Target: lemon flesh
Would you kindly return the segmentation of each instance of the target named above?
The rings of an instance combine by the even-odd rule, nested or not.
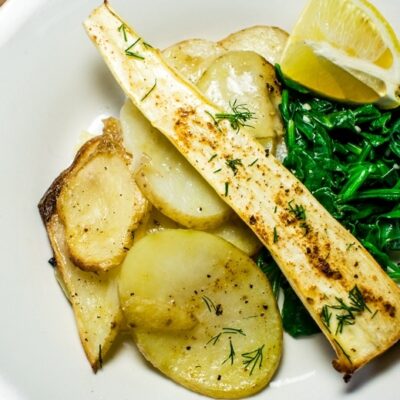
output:
[[[336,100],[357,103],[376,103],[384,108],[394,108],[400,104],[400,45],[395,33],[383,16],[366,0],[310,0],[297,23],[288,41],[280,62],[283,71],[286,76],[320,94]]]

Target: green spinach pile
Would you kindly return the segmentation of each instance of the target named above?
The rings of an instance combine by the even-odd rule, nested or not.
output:
[[[373,105],[352,106],[330,101],[317,97],[306,89],[287,79],[282,75],[279,66],[275,68],[283,89],[280,109],[285,128],[285,139],[288,153],[283,163],[311,192],[325,208],[361,242],[393,280],[400,283],[400,265],[393,260],[393,253],[400,251],[400,108],[389,111],[381,111]],[[277,296],[282,287],[285,296],[282,311],[284,329],[294,337],[312,334],[319,330],[285,279],[267,251],[263,251],[256,262],[267,275]]]

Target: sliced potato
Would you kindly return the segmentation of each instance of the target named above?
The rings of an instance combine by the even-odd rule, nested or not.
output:
[[[229,51],[253,51],[259,54],[272,65],[279,63],[282,53],[289,35],[288,33],[277,27],[265,26],[253,26],[231,34],[217,43]]]
[[[106,125],[105,132],[100,139],[96,141],[97,145],[95,149],[90,148],[90,154],[85,156],[85,150],[76,158],[71,168],[63,176],[63,182],[57,201],[57,211],[66,231],[66,239],[71,258],[76,265],[85,270],[94,271],[103,271],[119,265],[133,241],[133,232],[146,211],[147,203],[137,186],[130,168],[130,159],[122,146],[119,125],[118,121],[109,119]]]
[[[119,332],[122,321],[122,314],[119,304],[117,282],[116,277],[120,269],[115,269],[111,271],[102,273],[96,273],[83,271],[72,263],[68,255],[64,229],[57,215],[53,215],[47,226],[48,233],[56,261],[56,275],[63,290],[73,307],[74,312],[81,342],[87,357],[94,371],[100,368],[103,360]]]
[[[262,138],[279,136],[283,134],[283,125],[276,104],[280,102],[280,87],[276,80],[274,67],[258,54],[251,51],[232,51],[221,56],[212,62],[197,84],[202,93],[214,103],[230,114],[234,111],[235,106],[245,106],[250,112],[254,113],[253,117],[245,123],[252,128],[248,130],[257,138]]]
[[[199,174],[173,146],[168,140],[149,124],[149,123],[130,101],[125,103],[121,111],[121,121],[125,145],[128,151],[137,154],[146,154],[147,160],[140,159],[142,163],[136,177],[136,181],[143,193],[158,210],[179,224],[190,228],[203,229],[215,228],[228,218],[231,212],[229,208]]]
[[[166,230],[147,236],[135,244],[128,254],[122,266],[119,283],[120,298],[124,313],[133,331],[134,339],[143,355],[157,368],[174,380],[187,387],[202,394],[220,398],[235,398],[250,395],[258,391],[268,383],[277,367],[280,358],[282,345],[282,330],[280,316],[268,281],[250,258],[226,241],[208,233],[188,230]],[[153,310],[157,311],[154,319]]]
[[[208,232],[216,235],[229,242],[248,255],[252,256],[260,250],[262,246],[262,244],[257,237],[246,224],[237,217],[233,217],[229,220],[218,227]]]
[[[259,240],[254,234],[239,218],[232,216],[229,220],[223,223],[218,227],[211,230],[209,232],[224,239],[234,245],[249,256],[254,255],[263,246]],[[135,232],[135,243],[146,235],[167,229],[178,229],[182,227],[161,213],[154,207]]]
[[[220,44],[210,41],[202,39],[190,39],[174,44],[163,51],[163,56],[167,63],[181,73],[186,79],[195,84],[215,58],[224,53],[225,49]]]
[[[146,217],[141,223],[137,230],[135,232],[134,239],[134,243],[135,243],[146,235],[157,232],[161,230],[170,229],[176,229],[181,228],[181,226],[160,212],[159,212],[154,206]]]

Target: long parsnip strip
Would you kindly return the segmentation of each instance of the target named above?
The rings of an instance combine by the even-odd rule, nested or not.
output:
[[[225,120],[216,125],[213,116],[221,111],[202,96],[200,92],[165,64],[159,51],[146,44],[106,3],[93,11],[85,23],[88,34],[98,48],[114,76],[124,91],[155,127],[163,133],[204,177],[216,191],[250,227],[270,251],[294,289],[336,351],[337,359],[332,363],[338,371],[350,374],[398,341],[400,337],[400,290],[355,238],[344,228],[318,203],[304,186],[271,155],[265,154],[264,150],[243,127],[238,131]],[[232,160],[238,160],[233,168]]]

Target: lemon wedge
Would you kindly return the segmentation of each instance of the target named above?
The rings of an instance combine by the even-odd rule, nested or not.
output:
[[[383,108],[396,108],[400,103],[400,43],[393,29],[376,8],[366,0],[310,0],[294,28],[287,43],[280,62],[283,73],[289,78],[322,95],[336,100],[354,103],[374,103]]]

